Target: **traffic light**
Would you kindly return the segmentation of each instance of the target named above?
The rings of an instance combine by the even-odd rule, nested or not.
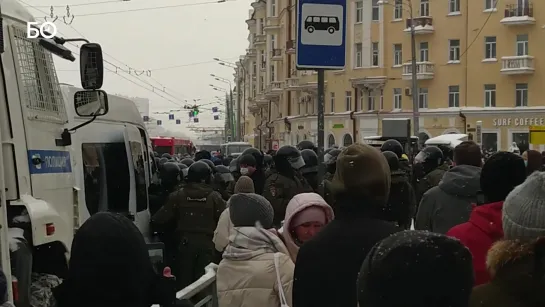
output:
[[[199,113],[199,111],[198,106],[194,105],[193,108],[193,117],[197,117]]]

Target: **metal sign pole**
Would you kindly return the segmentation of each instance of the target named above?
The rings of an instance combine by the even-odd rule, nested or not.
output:
[[[321,165],[324,161],[324,125],[325,119],[324,115],[325,109],[325,73],[324,69],[318,69],[317,72],[318,101],[318,105],[317,128],[318,128],[317,141],[319,165]],[[325,168],[323,167],[319,167],[318,178],[318,182],[322,182],[324,176]]]

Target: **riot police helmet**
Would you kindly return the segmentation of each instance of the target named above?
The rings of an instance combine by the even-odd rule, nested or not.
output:
[[[181,163],[184,164],[189,167],[190,166],[194,163],[194,160],[190,158],[185,158],[181,160]]]
[[[238,172],[240,171],[239,167],[238,158],[236,158],[232,160],[229,165],[229,171],[233,173],[234,172]]]
[[[318,164],[318,157],[316,153],[311,149],[305,149],[301,151],[301,155],[305,163],[305,166],[303,167],[310,167],[317,166]]]
[[[226,157],[222,160],[222,164],[227,167],[229,167],[230,164],[233,159],[232,157]]]
[[[162,168],[164,164],[168,162],[168,159],[166,158],[160,158],[158,164],[159,169],[161,169]]]
[[[217,181],[221,183],[227,183],[231,181],[234,181],[234,178],[230,171],[228,167],[221,165],[215,167],[217,172],[216,171],[215,177],[216,181]]]
[[[336,164],[337,158],[341,151],[340,149],[336,149],[334,148],[324,155],[324,164],[328,165],[332,164]]]
[[[207,159],[202,159],[198,161],[201,161],[207,164],[210,168],[212,172],[212,173],[216,173],[216,167],[214,163],[211,160]]]
[[[402,156],[404,151],[403,148],[402,144],[398,141],[394,139],[390,139],[385,141],[382,145],[380,149],[382,152],[389,151],[393,152],[397,155],[398,159]]]
[[[324,155],[329,153],[330,151],[334,149],[335,148],[330,147],[332,148],[325,149],[324,151]]]
[[[300,142],[299,142],[297,146],[297,150],[298,149],[301,151],[307,149],[316,150],[316,148],[313,142],[309,140],[304,140]]]
[[[441,149],[435,146],[427,146],[420,151],[414,159],[414,163],[419,163],[426,164],[430,167],[434,168],[444,163],[444,157],[442,152]]]
[[[256,161],[258,169],[262,167],[264,164],[264,156],[262,152],[259,149],[251,147],[244,150],[240,156],[249,155],[255,156],[254,157]]]
[[[209,184],[212,173],[212,171],[209,165],[203,161],[198,161],[194,163],[188,168],[187,182],[199,183],[204,182]]]
[[[299,169],[305,165],[304,161],[299,150],[295,147],[290,145],[285,145],[279,149],[274,157],[275,166],[278,168],[282,168],[283,165],[286,165],[286,161],[292,169]]]
[[[210,160],[212,157],[211,153],[209,151],[205,150],[201,150],[195,154],[195,161],[200,161],[198,160],[206,159]]]
[[[388,163],[390,170],[393,171],[399,170],[400,166],[399,163],[399,159],[396,153],[395,153],[391,151],[383,151],[382,153],[386,159]]]
[[[172,159],[172,156],[168,153],[163,153],[161,157],[163,158]]]
[[[177,163],[169,162],[165,162],[167,163],[164,163],[161,170],[160,169],[160,174],[161,182],[165,189],[170,190],[176,186],[179,182],[181,178],[180,173],[180,169]]]
[[[154,157],[159,158],[160,158],[160,156],[158,152],[154,151],[153,154]]]
[[[180,172],[182,176],[182,179],[187,177],[188,169],[189,168],[186,164],[180,163],[178,163],[179,169],[180,167]]]
[[[268,154],[264,155],[264,162],[265,166],[270,167],[272,166],[274,162],[273,161],[273,156]]]

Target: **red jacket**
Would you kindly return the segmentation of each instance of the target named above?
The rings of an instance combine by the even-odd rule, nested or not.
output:
[[[471,251],[473,258],[473,263],[475,274],[475,286],[486,283],[491,280],[486,267],[486,259],[487,253],[491,246],[497,241],[503,238],[502,219],[502,212],[503,202],[496,202],[474,207],[468,222],[455,226],[448,231],[447,235],[458,239]]]

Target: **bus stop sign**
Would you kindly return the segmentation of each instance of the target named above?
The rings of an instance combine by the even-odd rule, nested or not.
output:
[[[346,52],[345,38],[346,36],[346,4],[347,0],[298,0],[298,7],[296,65],[297,69],[305,70],[326,69],[344,69],[346,60],[345,56]]]

